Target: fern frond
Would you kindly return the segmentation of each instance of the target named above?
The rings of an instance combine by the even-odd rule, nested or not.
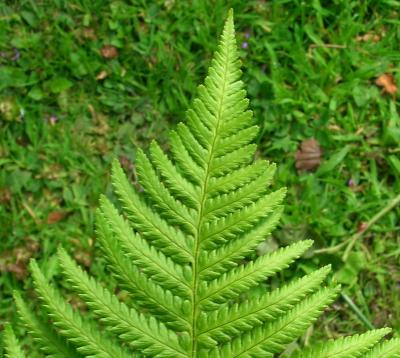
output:
[[[185,204],[191,208],[198,210],[200,201],[200,194],[199,189],[182,176],[182,175],[173,164],[156,142],[152,142],[150,146],[150,154],[154,165],[158,170],[162,176],[166,185],[167,185],[171,192]]]
[[[265,170],[265,168],[270,166],[275,167],[275,164],[270,164],[266,161],[262,160],[258,160],[253,163],[249,165],[240,168],[232,172],[221,177],[215,178],[210,178],[208,188],[208,192],[210,199],[220,194],[226,194],[232,191],[239,189],[243,186],[253,181],[261,175]]]
[[[41,350],[45,353],[47,357],[58,358],[70,357],[73,358],[83,357],[70,346],[66,340],[61,337],[48,325],[34,315],[26,305],[18,292],[14,291],[14,297],[19,315],[28,329],[30,334],[31,334]]]
[[[175,161],[176,166],[187,179],[197,185],[201,184],[204,181],[206,173],[205,169],[197,164],[194,157],[189,153],[189,149],[186,147],[181,138],[175,131],[171,131],[170,138],[171,152]]]
[[[246,125],[250,123],[252,119],[252,111],[246,111],[238,115],[233,117],[233,119],[222,125],[222,130],[223,132],[222,137],[225,138],[242,129],[246,127]],[[239,111],[244,110],[248,105],[249,100],[245,98],[239,101],[235,107]]]
[[[275,171],[275,166],[270,166],[254,180],[248,184],[233,192],[209,199],[205,202],[204,217],[208,220],[228,215],[229,214],[252,203],[266,193],[267,187],[271,181]]]
[[[150,161],[146,155],[141,149],[136,154],[136,171],[138,175],[140,183],[160,213],[172,224],[176,224],[184,227],[189,234],[194,235],[195,231],[195,227],[194,214],[191,212],[192,210],[184,205],[178,200],[174,198],[156,173]]]
[[[169,257],[165,256],[162,252],[158,251],[139,236],[134,234],[128,223],[120,216],[115,208],[104,196],[101,200],[101,214],[108,224],[107,230],[110,230],[126,252],[133,260],[136,266],[142,267],[144,273],[148,275],[162,286],[186,297],[190,297],[190,269],[186,267],[187,274],[180,265],[174,263]]]
[[[190,244],[194,240],[187,240],[181,231],[171,226],[147,206],[133,189],[131,184],[128,181],[118,161],[114,161],[113,165],[112,174],[115,189],[122,203],[133,228],[140,232],[139,233],[167,255],[174,258],[178,263],[188,263],[192,261],[193,257],[192,248]]]
[[[79,357],[102,358],[127,357],[194,358],[273,357],[282,352],[287,345],[299,337],[333,299],[339,289],[323,283],[330,269],[326,267],[269,292],[263,283],[265,279],[283,270],[308,249],[312,241],[302,241],[255,259],[255,249],[277,224],[282,212],[282,205],[285,189],[274,191],[269,189],[276,166],[263,160],[253,160],[256,146],[253,142],[258,132],[241,77],[241,66],[234,33],[233,16],[230,12],[204,84],[199,86],[197,95],[186,115],[186,124],[180,124],[170,135],[171,155],[166,155],[156,142],[151,143],[148,155],[139,149],[136,156],[136,170],[143,192],[134,189],[116,160],[112,168],[113,187],[122,208],[117,208],[103,196],[97,214],[96,234],[108,268],[128,298],[122,302],[105,283],[97,281],[71,259],[63,249],[59,250],[59,265],[68,287],[78,294],[89,310],[85,317],[71,307],[46,279],[35,262],[30,265],[35,287],[51,326],[37,318],[29,311],[19,294],[15,295],[18,310],[42,352],[51,357],[64,358]],[[346,338],[301,351],[299,357],[357,357],[368,358],[399,357],[400,341],[394,340],[377,344],[388,330],[377,330],[363,335]],[[10,328],[5,328],[9,357],[18,358],[23,355]]]
[[[316,357],[323,358],[356,358],[360,357],[391,331],[390,327],[381,329],[373,330],[360,335],[350,336],[329,341],[314,348],[311,347],[300,353],[299,358],[312,358]],[[370,357],[376,357],[374,354]]]
[[[225,153],[229,153],[234,152],[238,149],[246,146],[254,140],[258,133],[259,127],[255,125],[244,129],[228,137],[221,139],[219,144],[217,149],[216,147],[215,153],[216,157],[220,156],[224,156]]]
[[[100,334],[98,328],[87,320],[82,320],[81,316],[68,305],[64,301],[55,289],[50,286],[40,270],[36,262],[32,260],[30,267],[35,285],[37,291],[47,310],[49,315],[54,320],[54,325],[58,328],[58,332],[76,347],[77,351],[85,356],[91,357],[108,358],[127,358],[132,356],[126,350],[122,348],[109,338],[105,339],[104,334]]]
[[[281,216],[283,209],[282,207],[277,206],[272,214],[252,230],[244,234],[241,238],[231,240],[226,244],[212,251],[206,251],[200,254],[199,263],[200,268],[199,273],[202,279],[207,280],[215,279],[223,273],[234,267],[249,254],[254,251],[255,247],[264,240],[276,226]]]
[[[306,295],[320,288],[320,285],[330,271],[330,266],[326,266],[283,287],[275,290],[262,296],[253,298],[233,305],[225,304],[216,311],[209,312],[203,314],[198,323],[200,330],[199,340],[205,343],[214,345],[230,340],[234,337],[254,328],[255,327],[261,325],[268,320],[273,320],[293,308],[295,304],[299,303]]]
[[[174,294],[170,291],[163,288],[141,272],[139,268],[132,264],[131,260],[124,254],[120,244],[114,237],[100,211],[98,211],[97,220],[97,235],[102,249],[108,262],[108,267],[113,273],[121,287],[128,291],[132,295],[133,302],[138,309],[144,309],[160,319],[169,327],[181,331],[189,330],[188,311],[189,302]]]
[[[326,288],[319,291],[300,303],[288,313],[279,317],[270,323],[268,322],[249,331],[234,339],[230,342],[219,349],[212,350],[212,356],[219,357],[239,357],[243,358],[248,357],[273,357],[274,353],[280,352],[291,342],[305,331],[307,327],[315,321],[321,313],[337,294],[339,288]]]
[[[207,90],[203,85],[199,85],[198,90],[199,98],[195,99],[193,103],[192,108],[187,111],[187,123],[188,127],[195,137],[198,142],[205,148],[208,148],[211,144],[212,134],[212,130],[215,126],[215,118],[209,109],[207,104],[202,100],[200,98],[208,98]]]
[[[240,294],[255,286],[263,279],[270,276],[276,272],[281,271],[302,254],[313,244],[311,240],[299,242],[285,248],[280,249],[275,252],[260,257],[256,260],[237,267],[222,276],[201,287],[199,293],[201,305],[205,309],[212,309],[218,307],[219,304],[236,297]]]
[[[360,357],[364,358],[400,358],[400,340],[399,338],[395,338],[379,344],[375,346],[372,350],[365,354]]]
[[[24,358],[26,357],[23,351],[22,350],[20,345],[10,325],[6,323],[3,333],[3,338],[6,350],[5,357],[10,358]]]
[[[213,177],[219,177],[224,175],[238,168],[239,166],[249,164],[253,158],[257,147],[255,144],[248,144],[234,151],[222,156],[215,156],[213,161],[209,168],[210,176]]]
[[[247,231],[261,220],[269,215],[275,206],[279,204],[285,195],[286,191],[285,189],[280,189],[237,211],[224,217],[213,220],[204,224],[200,233],[202,238],[201,242],[205,250],[212,250],[216,248],[239,235],[240,234]]]
[[[172,131],[172,133],[176,133],[180,137],[180,141],[184,144],[186,149],[190,154],[193,159],[200,167],[204,169],[206,165],[205,159],[207,152],[203,146],[197,140],[190,130],[185,124],[181,122],[176,126],[176,132]]]
[[[74,289],[103,323],[109,327],[109,330],[117,334],[120,339],[146,355],[163,357],[167,356],[186,357],[185,351],[181,345],[188,341],[188,337],[181,333],[180,342],[175,332],[171,331],[154,318],[148,319],[118,300],[114,295],[91,278],[73,261],[62,248],[58,252],[60,264],[68,281],[72,284]]]

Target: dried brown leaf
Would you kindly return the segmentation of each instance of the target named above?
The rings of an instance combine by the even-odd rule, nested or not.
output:
[[[7,188],[4,188],[0,189],[0,203],[3,204],[9,204],[11,200],[11,191]]]
[[[27,265],[30,259],[39,249],[39,244],[35,241],[28,237],[24,240],[26,240],[26,244],[21,246],[16,247],[12,250],[8,250],[2,253],[0,257],[0,272],[8,272],[13,274],[17,279],[21,280],[25,278],[28,274]]]
[[[355,38],[357,42],[368,42],[370,41],[375,42],[375,43],[380,41],[381,40],[381,36],[380,35],[373,32],[367,32],[366,34],[360,35]]]
[[[56,211],[49,213],[47,217],[47,224],[49,225],[54,224],[62,220],[66,217],[68,213],[65,211]]]
[[[118,56],[118,51],[116,47],[111,45],[104,45],[101,49],[100,51],[102,56],[107,59],[112,59]]]
[[[295,155],[296,165],[297,170],[312,170],[316,168],[320,165],[321,161],[321,157],[322,153],[319,142],[316,139],[312,138],[302,142],[300,146],[300,150],[297,151]]]
[[[397,93],[397,87],[394,81],[394,78],[391,74],[385,73],[381,75],[376,79],[375,83],[377,86],[382,87],[383,91],[391,95],[393,95]]]
[[[105,79],[108,75],[108,73],[104,70],[103,70],[96,76],[96,80],[99,80],[97,81]]]
[[[20,262],[18,263],[9,264],[5,267],[7,267],[6,271],[7,271],[15,275],[15,276],[18,280],[22,280],[28,275],[27,266],[25,262]]]

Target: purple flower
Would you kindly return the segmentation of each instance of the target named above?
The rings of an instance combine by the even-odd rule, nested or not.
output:
[[[247,43],[249,42],[245,41],[243,42],[241,47],[244,49],[247,49],[249,44]]]
[[[55,125],[58,120],[58,117],[56,115],[52,114],[49,119],[49,121],[51,125]]]
[[[348,186],[350,187],[354,187],[355,185],[355,184],[352,178],[350,178],[347,183]]]
[[[250,38],[251,34],[250,36],[250,32],[246,32],[244,35],[244,36],[246,39]]]

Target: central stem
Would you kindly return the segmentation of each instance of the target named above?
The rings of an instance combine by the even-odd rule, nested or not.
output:
[[[210,177],[210,169],[211,163],[214,157],[214,150],[218,138],[218,134],[221,122],[224,101],[224,97],[226,89],[227,76],[229,60],[229,51],[224,55],[226,55],[225,69],[224,74],[220,100],[216,116],[216,123],[212,141],[205,170],[205,178],[201,187],[200,204],[196,228],[195,245],[193,269],[193,281],[192,300],[193,304],[192,309],[192,358],[196,358],[198,349],[197,344],[197,318],[199,315],[198,285],[199,287],[199,256],[201,248],[200,235],[204,217],[203,216],[204,208],[207,197],[208,189],[208,184]]]

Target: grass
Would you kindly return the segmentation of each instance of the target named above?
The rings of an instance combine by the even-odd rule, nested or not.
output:
[[[57,277],[58,269],[54,255],[57,245],[62,244],[93,272],[106,278],[93,254],[95,249],[94,212],[100,193],[110,193],[108,172],[112,158],[119,157],[126,170],[132,172],[136,146],[147,147],[152,138],[165,142],[167,129],[184,118],[184,112],[204,76],[229,6],[235,9],[238,42],[245,67],[244,76],[254,112],[261,128],[258,154],[277,163],[279,167],[275,187],[287,186],[289,190],[282,224],[265,246],[265,250],[308,237],[315,240],[315,248],[299,266],[288,271],[288,276],[304,273],[317,266],[331,263],[349,301],[341,297],[316,326],[305,335],[305,342],[323,335],[333,336],[363,331],[368,323],[377,327],[391,325],[400,332],[399,280],[399,206],[394,207],[362,234],[344,260],[345,246],[331,252],[324,250],[339,245],[359,231],[400,192],[400,124],[397,95],[384,94],[374,81],[384,73],[390,73],[399,84],[400,1],[262,1],[196,1],[191,4],[181,1],[147,1],[22,0],[3,2],[0,6],[0,268],[0,323],[14,319],[11,294],[13,289],[31,289],[25,266],[30,257],[37,257],[49,276]],[[312,137],[318,140],[323,152],[321,165],[313,172],[298,172],[295,167],[295,154],[301,142]],[[107,45],[113,46],[115,53],[105,57],[104,50]]]

